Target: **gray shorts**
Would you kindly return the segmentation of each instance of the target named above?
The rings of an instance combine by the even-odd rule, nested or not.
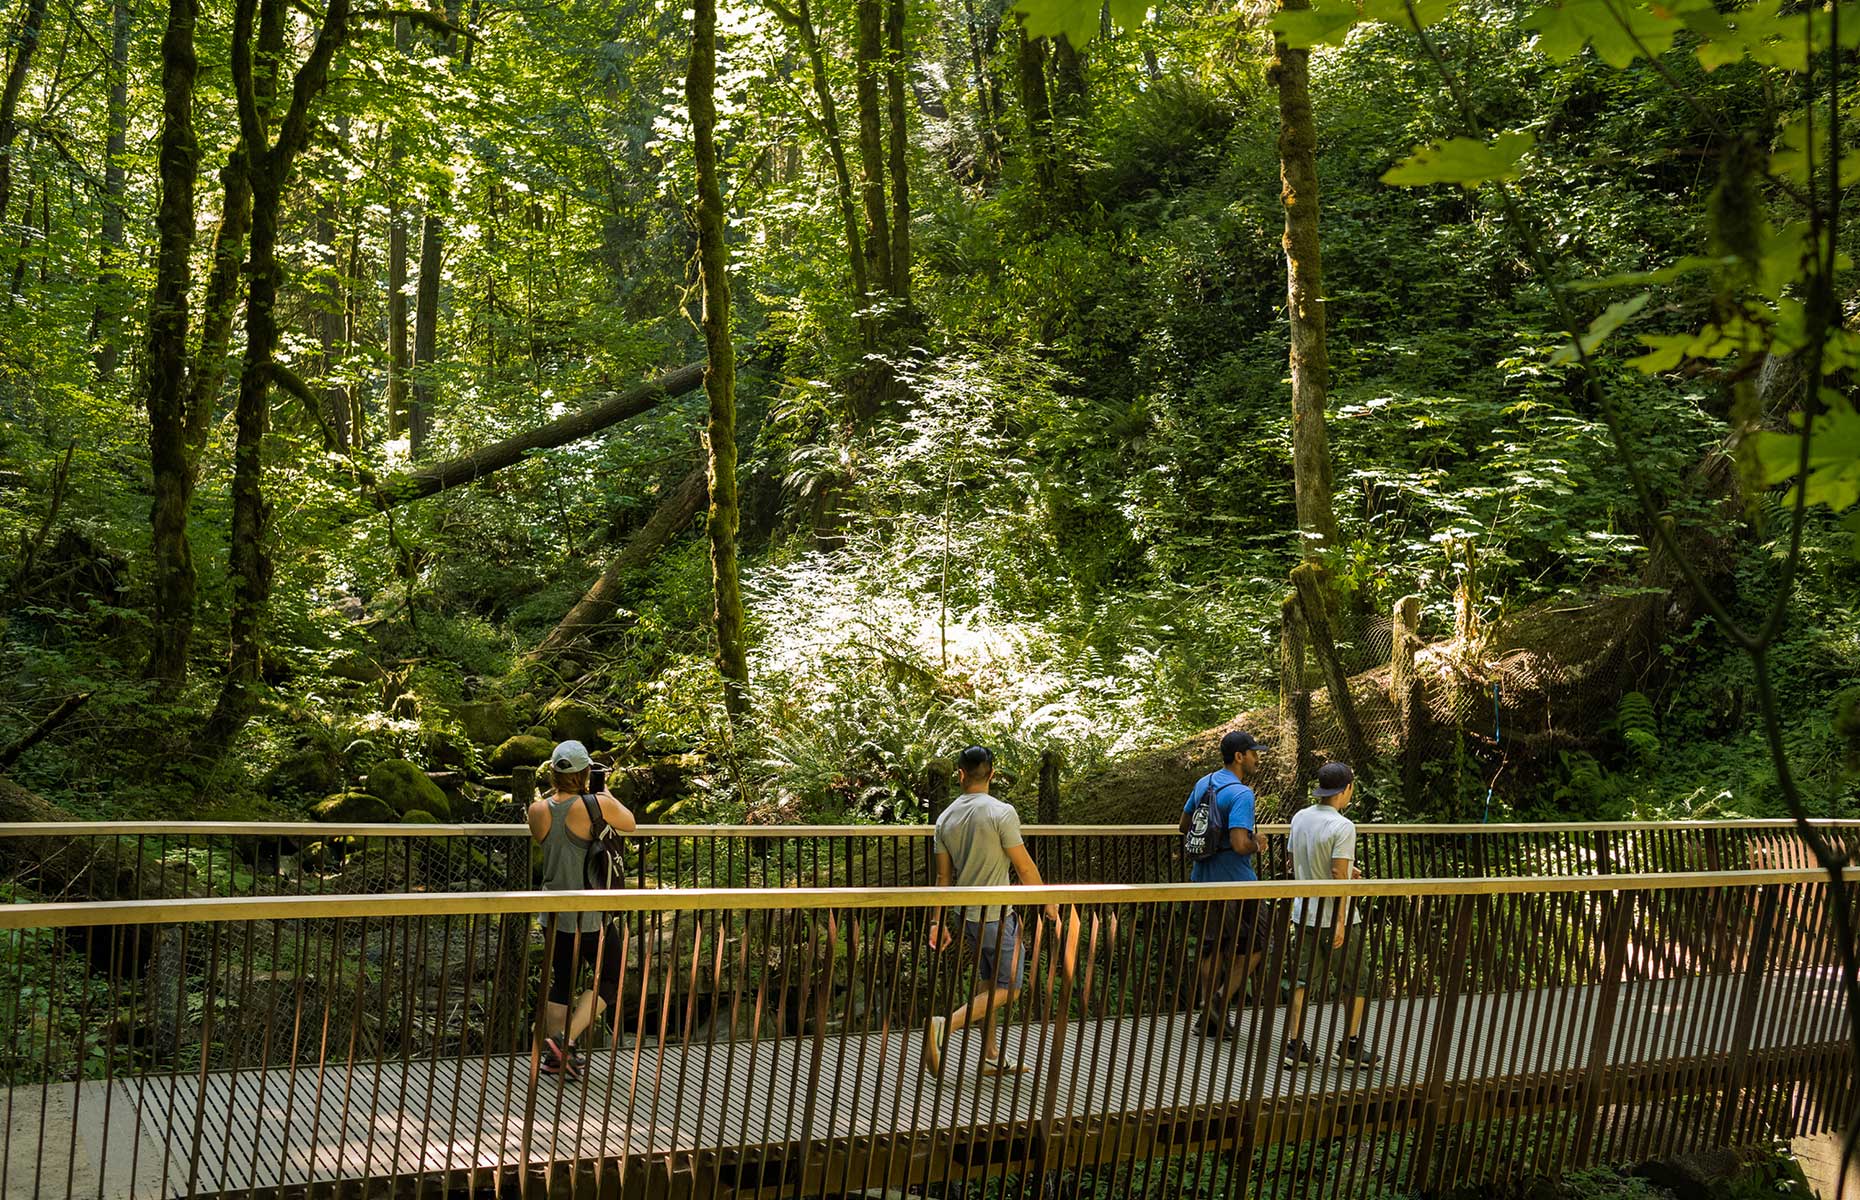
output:
[[[1024,985],[1027,971],[1026,957],[1022,948],[1020,923],[1016,913],[1007,910],[1000,921],[964,921],[963,936],[965,945],[975,950],[979,964],[979,978],[992,980],[996,987],[1019,991]]]

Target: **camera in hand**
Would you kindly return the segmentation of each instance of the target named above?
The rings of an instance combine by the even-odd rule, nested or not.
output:
[[[590,765],[589,789],[591,793],[598,794],[606,791],[609,769],[606,765],[597,762]]]

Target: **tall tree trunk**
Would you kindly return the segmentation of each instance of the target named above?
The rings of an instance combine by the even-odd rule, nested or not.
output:
[[[1087,110],[1086,78],[1082,57],[1065,34],[1061,33],[1053,41],[1053,90],[1055,115],[1064,125],[1069,140],[1074,136],[1076,124],[1085,118]]]
[[[436,340],[445,229],[439,210],[447,200],[443,190],[436,184],[428,196],[423,224],[415,318],[413,398],[409,427],[410,455],[415,461],[420,458],[432,426],[436,390],[431,371],[436,354]],[[447,0],[445,8],[447,20],[456,25],[460,12],[459,0]],[[453,54],[455,38],[448,36],[441,42],[447,56]]]
[[[873,286],[889,290],[892,282],[891,243],[885,184],[886,158],[879,93],[879,74],[884,53],[883,0],[856,0],[855,87],[861,166],[861,196],[865,217],[865,240],[867,275]]]
[[[1024,155],[1041,199],[1049,199],[1054,189],[1055,165],[1052,137],[1052,117],[1046,82],[1046,43],[1044,38],[1030,38],[1026,35],[1023,18],[1017,18],[1017,64],[1021,104],[1026,123],[1026,143]]]
[[[358,282],[359,278],[364,207],[358,200],[351,210],[344,301],[341,317],[341,343],[345,360],[352,353],[360,334],[362,295]],[[369,442],[363,388],[352,385],[346,389],[349,410],[348,423],[350,449],[357,450],[365,448]]]
[[[17,105],[34,54],[39,44],[47,0],[29,0],[15,42],[15,50],[0,95],[0,224],[4,224],[11,205],[12,147],[17,134]]]
[[[1001,166],[1000,111],[992,74],[989,70],[979,20],[972,0],[963,0],[973,80],[976,91],[977,116],[982,163],[980,172],[985,180],[994,178]]]
[[[869,276],[852,180],[822,44],[812,16],[810,0],[797,0],[794,10],[776,8],[796,29],[809,58],[813,88],[820,111],[815,120],[818,132],[825,144],[835,173],[836,196],[846,240],[862,344],[869,351],[877,347],[877,328],[869,312],[872,280]]]
[[[708,397],[709,497],[708,526],[714,587],[714,612],[718,667],[724,682],[726,708],[733,719],[746,713],[748,676],[743,609],[738,578],[736,540],[739,518],[736,470],[734,364],[724,211],[715,144],[716,0],[694,0],[693,40],[686,85],[697,179],[697,220],[703,304],[702,323],[709,359],[704,381]]]
[[[1284,213],[1283,245],[1287,263],[1294,479],[1296,511],[1305,555],[1310,556],[1338,541],[1338,529],[1333,507],[1333,476],[1325,422],[1328,386],[1325,307],[1322,291],[1319,234],[1319,204],[1314,121],[1309,91],[1308,51],[1291,48],[1275,36],[1275,55],[1270,74],[1278,89],[1281,126],[1279,141]],[[1308,10],[1309,0],[1280,0],[1284,11]]]
[[[201,738],[201,747],[212,760],[223,754],[252,712],[261,673],[264,625],[272,574],[269,540],[270,507],[262,489],[263,441],[269,419],[269,396],[278,329],[275,309],[280,271],[276,253],[282,192],[296,158],[309,138],[309,106],[327,83],[329,65],[348,33],[349,0],[330,0],[309,56],[295,76],[274,144],[266,128],[276,87],[262,88],[253,80],[252,25],[254,4],[259,8],[258,58],[264,62],[263,75],[273,80],[284,51],[284,0],[238,0],[234,21],[232,67],[253,198],[246,322],[247,339],[236,408],[230,574],[233,586],[229,661],[218,700]]]
[[[324,195],[317,206],[312,226],[312,240],[318,248],[318,269],[314,274],[310,309],[311,332],[319,347],[317,375],[325,381],[318,400],[323,422],[334,435],[336,449],[347,451],[352,445],[350,404],[346,388],[335,380],[342,355],[337,352],[343,337],[347,287],[342,254],[337,247],[338,227],[346,185],[336,183],[334,193]],[[339,154],[349,140],[349,122],[346,114],[340,114],[331,122]]]
[[[409,333],[406,289],[407,281],[407,246],[406,213],[400,198],[403,190],[401,171],[404,155],[403,138],[397,126],[390,134],[389,175],[392,198],[389,209],[387,318],[388,328],[387,411],[387,434],[390,440],[409,433]],[[397,51],[405,55],[410,45],[410,21],[404,16],[395,18],[394,39]]]
[[[906,31],[907,0],[886,0],[887,96],[890,126],[889,131],[891,262],[890,291],[901,308],[908,309],[911,295],[911,214],[908,173],[909,153],[907,90],[908,63]]]
[[[106,159],[104,177],[104,212],[101,227],[101,251],[98,293],[93,315],[93,340],[96,346],[95,365],[100,382],[113,380],[119,356],[120,323],[124,302],[126,156],[128,112],[128,58],[132,19],[129,0],[112,0],[112,34],[107,107]]]
[[[196,231],[194,193],[200,157],[191,119],[197,64],[194,37],[198,0],[170,0],[162,45],[162,124],[159,143],[160,191],[156,272],[148,321],[147,405],[150,427],[153,606],[150,649],[144,672],[170,697],[183,682],[194,617],[195,577],[186,525],[194,481],[187,412],[190,389],[187,358],[191,251]]]

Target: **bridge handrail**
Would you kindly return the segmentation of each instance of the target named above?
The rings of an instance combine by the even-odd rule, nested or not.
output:
[[[79,836],[195,836],[441,838],[466,836],[527,838],[529,831],[524,824],[436,824],[287,822],[66,821],[62,822],[0,822],[0,838],[45,838]],[[1736,830],[1790,832],[1797,824],[1789,818],[1727,818],[1702,820],[1651,821],[1456,823],[1357,823],[1358,836],[1386,836]],[[793,838],[822,837],[928,838],[934,829],[929,825],[836,824],[824,825],[669,824],[640,826],[629,836],[643,838],[710,836],[726,838]],[[1165,824],[1023,824],[1022,835],[1041,837],[1178,837],[1177,826]],[[1812,818],[1809,823],[1817,829],[1860,829],[1860,818]],[[1290,827],[1285,823],[1262,823],[1256,828],[1264,835],[1284,835]]]
[[[1098,884],[989,888],[868,887],[862,888],[721,888],[608,891],[539,891],[249,897],[45,903],[0,906],[0,930],[325,918],[527,914],[539,911],[637,913],[849,909],[910,909],[986,905],[1091,905],[1335,897],[1480,896],[1534,894],[1657,892],[1721,887],[1754,888],[1828,883],[1828,871],[1800,869],[1669,873],[1588,877],[1544,876],[1472,879],[1415,878],[1411,879],[1242,883]],[[1860,885],[1860,865],[1844,869],[1845,882]]]

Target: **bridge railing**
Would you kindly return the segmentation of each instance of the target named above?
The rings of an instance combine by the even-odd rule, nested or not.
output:
[[[408,825],[293,823],[75,822],[59,824],[0,824],[0,889],[15,899],[55,901],[144,897],[375,894],[523,889],[537,885],[527,828],[520,824]],[[1359,825],[1358,860],[1372,878],[1486,878],[1595,875],[1782,868],[1813,865],[1792,823],[1776,820],[1433,825]],[[638,888],[849,886],[874,887],[930,886],[934,880],[929,826],[663,826],[644,826],[631,841],[629,885]],[[1168,883],[1188,880],[1174,827],[1030,825],[1023,828],[1031,854],[1051,883]],[[1261,825],[1261,877],[1287,878],[1286,825]],[[1825,836],[1860,859],[1860,821],[1818,821]]]
[[[507,1186],[547,1176],[588,1194],[635,1194],[840,1196],[870,1188],[930,1189],[992,1181],[998,1195],[1036,1193],[1059,1180],[1113,1194],[1372,1196],[1508,1183],[1586,1165],[1823,1132],[1851,1108],[1856,1083],[1825,877],[1811,870],[1630,876],[1233,885],[1085,885],[988,891],[874,888],[294,897],[0,906],[0,1085],[5,1085],[4,1191],[14,1194],[110,1197],[297,1193],[367,1179],[413,1190]],[[552,966],[530,924],[535,908],[617,913],[613,938],[587,951],[622,965],[616,1003],[597,1019],[581,1083],[542,1076],[532,1034]],[[1015,957],[1000,940],[936,950],[929,925],[956,905],[1004,905],[1020,925],[1025,988],[1002,1018],[1001,1046],[1026,1071],[984,1080],[979,1026],[948,1038],[940,1075],[924,1070],[926,1020],[955,1010]],[[1197,967],[1251,914],[1266,931],[1231,1033],[1216,1039],[1198,1031]],[[1327,1061],[1345,1028],[1329,992],[1366,996],[1363,1043],[1382,1060],[1365,1071]],[[1328,958],[1313,951],[1335,928],[1293,920],[1290,906],[1344,898],[1360,918]],[[1303,1036],[1320,1060],[1288,1071],[1281,1063],[1292,981],[1311,984]]]

